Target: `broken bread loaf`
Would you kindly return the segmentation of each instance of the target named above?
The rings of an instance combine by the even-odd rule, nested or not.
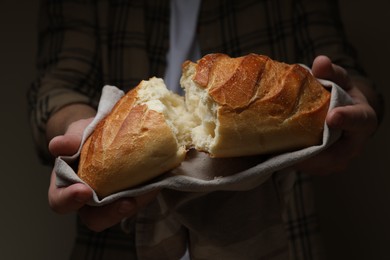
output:
[[[109,115],[101,121],[82,147],[78,175],[95,190],[99,197],[103,197],[118,191],[133,187],[177,167],[185,158],[187,150],[193,148],[207,153],[212,157],[233,157],[282,152],[320,144],[325,120],[330,100],[330,93],[312,76],[308,70],[298,65],[290,65],[272,60],[266,56],[251,54],[242,57],[232,58],[223,54],[208,54],[195,63],[188,61],[184,63],[181,84],[185,91],[185,98],[168,90],[162,79],[154,78],[142,82],[120,99]]]
[[[214,157],[232,157],[288,151],[321,143],[323,128],[330,101],[330,94],[312,75],[308,70],[296,64],[290,65],[272,60],[268,57],[260,55],[252,54],[237,58],[232,58],[223,54],[211,54],[205,56],[196,63],[188,61],[183,65],[181,83],[185,90],[187,109],[193,113],[196,126],[192,131],[192,143],[196,149],[207,152]]]
[[[96,192],[99,197],[104,197],[115,192],[140,184],[176,167],[184,160],[190,139],[190,134],[191,121],[185,108],[184,98],[167,90],[162,79],[152,78],[148,81],[143,81],[119,100],[110,113],[98,125],[83,145],[80,156],[78,175],[83,180]]]

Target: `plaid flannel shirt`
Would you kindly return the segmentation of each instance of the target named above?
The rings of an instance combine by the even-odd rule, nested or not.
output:
[[[30,118],[35,142],[42,159],[49,158],[45,136],[46,123],[49,117],[62,107],[72,103],[84,103],[96,107],[101,93],[102,86],[109,84],[127,90],[137,85],[139,81],[153,76],[162,77],[166,66],[166,56],[169,46],[169,0],[158,0],[108,1],[98,0],[72,1],[68,0],[56,1],[42,1],[39,25],[38,77],[29,90]],[[333,62],[340,65],[354,73],[362,72],[355,61],[353,50],[345,39],[341,22],[338,13],[337,1],[319,0],[232,0],[218,1],[210,0],[202,2],[199,16],[197,34],[202,53],[222,52],[234,56],[241,56],[251,52],[267,55],[274,59],[289,63],[303,63],[310,66],[315,56],[322,54],[329,56]],[[310,179],[306,176],[298,174],[293,193],[285,211],[281,212],[288,241],[288,251],[291,259],[316,259],[321,255],[318,240],[319,231],[310,189]],[[117,226],[100,233],[94,233],[79,223],[77,236],[72,259],[136,259],[135,232],[125,233]],[[276,254],[266,259],[279,259]]]

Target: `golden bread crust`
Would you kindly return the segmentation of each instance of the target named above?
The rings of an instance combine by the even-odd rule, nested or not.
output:
[[[242,57],[232,58],[223,54],[211,54],[204,57],[196,63],[186,62],[183,67],[183,75],[190,77],[196,86],[205,90],[217,106],[215,136],[211,145],[205,148],[194,146],[208,153],[214,157],[228,157],[270,153],[293,150],[321,143],[323,128],[330,101],[330,94],[308,70],[296,64],[291,65],[275,61],[263,55],[251,54]]]
[[[112,193],[140,184],[176,167],[184,160],[185,154],[184,148],[178,146],[177,140],[162,114],[148,108],[145,104],[135,105],[135,101],[138,93],[138,87],[132,91],[128,92],[114,107],[111,113],[98,124],[94,131],[84,144],[81,151],[78,176],[91,186],[100,197],[104,197]]]

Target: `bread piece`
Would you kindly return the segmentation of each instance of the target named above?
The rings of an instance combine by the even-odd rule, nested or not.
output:
[[[232,58],[223,54],[210,54],[205,56],[196,63],[188,61],[184,63],[181,84],[186,93],[185,99],[188,108],[193,114],[197,125],[192,131],[192,142],[196,149],[207,152],[213,157],[230,157],[282,152],[320,144],[322,136],[325,118],[329,107],[330,93],[304,68],[298,65],[290,65],[272,60],[266,56],[251,54],[242,57]]]
[[[121,190],[138,185],[176,167],[184,160],[188,144],[190,143],[190,132],[189,127],[193,127],[186,118],[188,117],[183,98],[167,90],[161,78],[153,78],[148,81],[143,81],[136,87],[119,100],[109,115],[99,123],[94,131],[84,144],[81,151],[78,176],[93,188],[100,198]]]

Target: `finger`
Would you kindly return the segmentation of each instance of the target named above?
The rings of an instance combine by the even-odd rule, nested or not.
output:
[[[313,75],[318,78],[326,79],[332,81],[341,87],[345,89],[350,89],[351,87],[351,81],[346,70],[339,66],[332,63],[332,61],[326,56],[320,56],[316,57],[313,63],[312,70]]]
[[[48,194],[49,201],[49,205],[52,210],[60,214],[64,214],[68,213],[75,212],[85,205],[92,197],[92,190],[85,185],[80,183],[74,184],[70,186],[62,188],[58,188],[55,182],[56,176],[53,170],[52,174]]]
[[[72,155],[76,153],[79,148],[81,141],[81,136],[68,134],[69,135],[63,135],[55,137],[49,142],[49,150],[52,155],[56,157],[62,155]]]
[[[125,198],[104,206],[98,207],[93,207],[87,206],[80,209],[79,214],[81,219],[86,226],[90,229],[96,232],[102,231],[118,223],[125,218],[132,217],[141,209],[150,203],[155,199],[159,192],[159,190],[156,190],[149,193],[133,198]]]
[[[92,122],[93,118],[92,116],[91,118],[81,119],[77,121],[70,124],[65,134],[72,134],[82,136],[83,133],[86,127]]]
[[[93,119],[92,117],[87,119],[82,119],[77,121],[70,124],[64,135],[57,136],[52,139],[49,143],[49,150],[54,156],[65,155],[72,155],[77,152],[81,142],[83,133],[85,129],[88,125]]]
[[[377,121],[375,113],[370,107],[364,104],[357,104],[355,105],[337,107],[331,110],[328,114],[326,118],[326,122],[330,128],[340,129],[346,132],[346,134],[357,133],[368,136],[372,134],[375,130],[377,125]]]
[[[131,217],[135,215],[137,211],[137,207],[135,199],[131,198],[125,198],[127,199],[122,199],[107,205],[98,207],[86,206],[79,210],[79,215],[82,222],[90,229],[96,232],[102,231],[120,222],[123,218]]]

